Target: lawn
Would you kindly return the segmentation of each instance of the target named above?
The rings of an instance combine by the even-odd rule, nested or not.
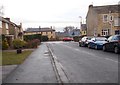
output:
[[[32,51],[28,50],[30,51],[24,51],[20,54],[18,54],[15,52],[2,52],[2,58],[0,58],[1,59],[3,60],[1,60],[0,61],[2,61],[2,65],[16,65],[20,64],[30,55]],[[1,66],[1,63],[0,64]]]

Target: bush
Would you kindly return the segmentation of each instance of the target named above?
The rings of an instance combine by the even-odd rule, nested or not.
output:
[[[6,41],[2,41],[2,49],[5,50],[9,48],[8,42]]]
[[[26,41],[30,41],[35,39],[39,39],[41,42],[41,34],[35,34],[33,35],[24,35],[24,40]]]
[[[49,41],[48,36],[42,36],[42,41],[45,42],[43,41],[48,41],[48,39]]]
[[[19,39],[15,39],[14,41],[13,39],[13,47],[16,49],[23,48],[25,46],[26,42]]]
[[[2,50],[5,50],[9,48],[9,45],[5,36],[6,35],[2,35],[1,38],[0,44],[2,45]]]
[[[78,42],[80,38],[79,36],[74,36],[73,39],[75,42]]]
[[[28,41],[26,47],[29,48],[37,48],[38,45],[40,45],[40,40],[39,39],[36,39]]]

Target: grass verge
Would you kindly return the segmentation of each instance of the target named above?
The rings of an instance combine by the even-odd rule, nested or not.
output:
[[[2,52],[2,58],[0,58],[1,59],[3,60],[0,60],[1,61],[3,62],[1,63],[0,62],[0,66],[2,64],[3,65],[17,65],[22,63],[32,52],[31,50],[27,51],[23,51],[21,54],[17,54],[16,52]]]

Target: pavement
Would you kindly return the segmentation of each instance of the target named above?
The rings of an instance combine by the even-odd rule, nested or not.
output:
[[[4,66],[0,66],[0,85],[2,83],[2,79],[3,80],[8,76],[9,76],[10,73],[17,68],[18,65],[6,65]],[[2,50],[5,52],[15,52],[17,50]],[[31,50],[34,51],[36,49],[23,49],[23,51],[27,50]],[[2,56],[2,55],[1,54],[1,56]]]
[[[6,71],[8,69],[9,69],[10,72],[10,69],[12,70],[9,75],[5,78],[4,77],[3,83],[57,83],[57,81],[55,73],[53,68],[51,62],[49,54],[48,49],[45,43],[44,43],[40,45],[37,49],[33,51],[31,55],[20,65],[15,68],[14,71],[11,67],[7,67]],[[5,71],[4,73],[9,73],[9,72]],[[16,66],[12,66],[13,68]]]

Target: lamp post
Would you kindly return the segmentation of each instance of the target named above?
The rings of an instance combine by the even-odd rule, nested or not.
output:
[[[80,20],[80,35],[82,35],[81,32],[81,28],[82,22],[82,18],[83,17],[79,16]]]

